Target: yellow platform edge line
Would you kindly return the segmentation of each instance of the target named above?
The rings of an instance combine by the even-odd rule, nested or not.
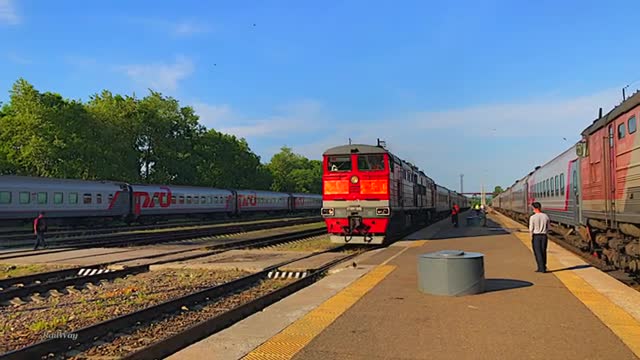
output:
[[[571,271],[558,272],[553,273],[574,296],[580,301],[632,351],[636,356],[640,357],[640,324],[637,320],[582,278]],[[513,234],[533,253],[531,245],[531,240],[528,234],[522,233]],[[498,222],[502,225],[512,225],[505,222],[505,219],[519,227],[522,227],[522,225],[499,213]],[[548,254],[548,264],[559,269],[562,265],[553,254]]]
[[[357,280],[310,312],[246,355],[242,359],[250,360],[259,359],[290,359],[311,342],[318,335],[394,270],[397,266],[389,265],[379,265],[367,274]]]

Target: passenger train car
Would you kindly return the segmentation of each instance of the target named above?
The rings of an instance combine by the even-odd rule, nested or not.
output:
[[[322,195],[271,192],[267,191],[220,189],[200,187],[162,185],[140,185],[108,181],[87,181],[60,179],[16,176],[0,176],[0,224],[4,224],[31,221],[40,211],[44,211],[51,223],[76,223],[84,220],[91,222],[97,219],[108,221],[119,220],[142,222],[148,219],[163,219],[171,217],[235,217],[254,214],[300,214],[317,212],[321,209]]]
[[[554,230],[563,235],[578,248],[588,251],[620,269],[640,273],[640,139],[637,135],[637,120],[640,116],[640,92],[637,92],[603,116],[601,108],[598,118],[581,133],[582,140],[543,166],[539,167],[495,198],[492,205],[519,220],[526,220],[531,213],[531,202],[539,201],[552,220]],[[515,189],[519,183],[527,184],[530,191],[518,193]],[[569,236],[572,232],[580,236]]]
[[[339,243],[370,244],[383,244],[391,237],[415,225],[429,222],[447,216],[455,202],[462,209],[468,208],[469,204],[466,197],[437,184],[422,171],[415,166],[399,158],[381,146],[359,144],[338,146],[326,150],[323,155],[323,195],[322,212],[332,242]]]

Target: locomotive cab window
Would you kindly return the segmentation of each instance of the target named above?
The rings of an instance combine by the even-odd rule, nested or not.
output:
[[[621,139],[625,137],[625,123],[620,123],[618,127],[618,139]]]
[[[637,128],[636,122],[636,118],[637,117],[633,116],[628,120],[628,130],[629,134],[632,134],[636,132]]]
[[[351,157],[348,155],[344,155],[342,156],[332,156],[328,157],[328,163],[327,161],[328,170],[332,172],[345,171],[351,171]]]
[[[11,192],[5,191],[1,191],[0,194],[0,204],[10,204],[11,202]]]

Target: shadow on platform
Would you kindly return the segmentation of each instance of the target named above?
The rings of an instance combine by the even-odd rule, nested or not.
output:
[[[483,226],[483,222],[472,222],[468,224],[461,220],[458,227],[455,227],[451,224],[450,226],[442,228],[442,229],[429,238],[429,240],[438,240],[473,237],[504,235],[511,233],[508,230],[502,227],[497,223],[487,218],[486,226]]]
[[[485,280],[485,292],[493,292],[514,289],[532,286],[533,283],[526,281],[516,280],[510,279],[494,278],[490,278]]]
[[[593,266],[586,264],[582,265],[577,265],[569,267],[559,269],[551,270],[548,271],[549,273],[565,271],[576,270],[581,269],[590,268]]]

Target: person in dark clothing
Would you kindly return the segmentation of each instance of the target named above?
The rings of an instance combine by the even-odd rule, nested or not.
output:
[[[547,234],[550,227],[550,219],[547,214],[543,213],[541,204],[538,202],[533,202],[532,206],[534,210],[534,214],[529,219],[529,230],[532,240],[532,246],[537,266],[536,272],[545,273],[547,270],[546,266],[547,260],[547,247],[548,241]]]
[[[44,212],[40,212],[38,217],[34,221],[34,233],[36,236],[36,243],[34,249],[35,251],[42,242],[43,249],[46,248],[45,238],[45,234],[47,230],[47,226],[46,221],[44,218]]]
[[[460,209],[458,205],[454,203],[453,206],[451,214],[452,224],[455,226],[453,227],[458,227],[458,215],[460,211]]]

